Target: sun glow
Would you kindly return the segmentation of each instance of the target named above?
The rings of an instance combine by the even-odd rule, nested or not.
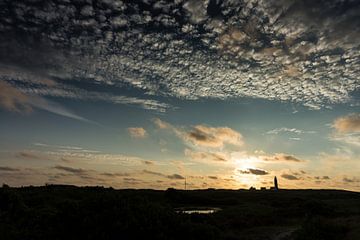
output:
[[[234,162],[235,167],[234,169],[234,173],[236,180],[240,183],[248,186],[248,187],[257,185],[259,182],[258,176],[250,174],[243,174],[240,172],[244,171],[248,171],[248,169],[257,169],[258,167],[259,159],[255,157],[251,156],[247,156],[245,157],[240,157],[235,159]]]

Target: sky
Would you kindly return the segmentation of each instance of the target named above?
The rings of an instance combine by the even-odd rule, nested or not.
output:
[[[360,2],[356,0],[176,0],[169,1],[139,0],[2,0],[0,7],[0,182],[13,186],[65,184],[126,188],[183,189],[185,181],[188,189],[218,188],[239,189],[270,187],[276,175],[281,188],[346,189],[360,192]]]

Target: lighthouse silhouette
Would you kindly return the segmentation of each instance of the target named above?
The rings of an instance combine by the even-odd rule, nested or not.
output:
[[[274,190],[278,190],[278,183],[276,175],[274,178]]]

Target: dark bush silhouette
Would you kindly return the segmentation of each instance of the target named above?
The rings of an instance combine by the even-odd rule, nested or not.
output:
[[[275,191],[219,190],[212,189],[188,191],[169,189],[165,191],[145,190],[115,190],[110,188],[96,187],[82,187],[49,185],[42,187],[11,188],[7,186],[0,188],[0,239],[4,240],[81,239],[103,239],[107,240],[118,239],[130,240],[137,239],[201,240],[222,239],[263,239],[279,231],[278,227],[285,230],[289,227],[297,229],[293,234],[291,239],[301,240],[306,239],[344,239],[350,230],[354,234],[360,227],[356,220],[360,215],[360,194],[342,191],[289,191],[283,190]],[[179,207],[183,208],[200,207],[215,207],[223,209],[210,215],[177,213],[174,209]],[[351,226],[344,224],[337,224],[338,219],[345,221],[349,217],[353,218]]]

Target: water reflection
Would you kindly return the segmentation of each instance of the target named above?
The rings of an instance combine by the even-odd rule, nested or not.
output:
[[[175,209],[177,213],[194,214],[211,214],[221,210],[220,208],[178,208],[176,209]]]

